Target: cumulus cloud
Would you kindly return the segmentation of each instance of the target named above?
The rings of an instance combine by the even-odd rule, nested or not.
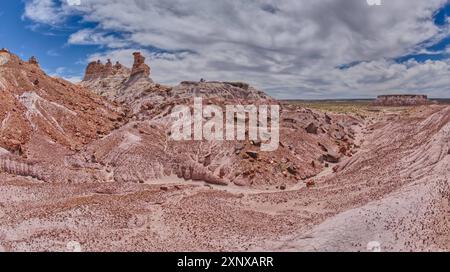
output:
[[[57,67],[57,68],[51,71],[50,72],[49,74],[51,77],[62,78],[73,83],[78,83],[82,81],[82,79],[80,75],[73,75],[73,71],[69,68],[65,67]]]
[[[62,23],[67,17],[71,15],[74,10],[67,9],[68,2],[64,1],[63,2],[52,0],[26,0],[25,10],[23,16],[36,22],[46,24],[52,25],[56,25]]]
[[[122,48],[127,46],[128,44],[126,40],[115,36],[113,34],[109,34],[101,31],[97,31],[93,29],[83,29],[78,31],[70,36],[68,42],[69,44],[84,45],[101,45],[106,46],[110,48]]]
[[[81,5],[73,6],[50,0],[32,0],[27,2],[25,16],[39,23],[55,23],[75,13],[82,15],[85,21],[98,23],[95,28],[81,29],[71,35],[68,42],[72,44],[100,45],[105,49],[89,58],[109,58],[130,63],[132,50],[142,49],[149,57],[155,79],[163,83],[174,84],[182,80],[197,80],[201,78],[213,80],[240,80],[249,82],[278,97],[286,98],[371,97],[382,93],[397,92],[428,93],[432,96],[446,96],[445,87],[449,80],[449,62],[445,60],[437,61],[397,63],[391,59],[410,54],[422,52],[426,46],[448,35],[448,27],[439,27],[433,23],[433,14],[448,1],[444,0],[399,0],[383,1],[383,6],[369,6],[366,0],[251,0],[247,1],[235,0],[220,1],[200,0],[82,0]],[[354,64],[345,69],[339,68],[346,64]]]

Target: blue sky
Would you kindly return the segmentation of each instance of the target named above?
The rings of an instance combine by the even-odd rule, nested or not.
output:
[[[175,84],[181,81],[198,79],[246,81],[279,98],[367,98],[386,93],[425,93],[433,97],[450,97],[450,28],[449,24],[450,4],[442,0],[384,0],[382,6],[368,6],[364,0],[318,0],[313,2],[304,0],[197,1],[177,0],[80,0],[80,5],[68,5],[67,1],[53,0],[25,0],[21,1],[3,1],[0,10],[0,47],[6,47],[26,60],[31,56],[37,56],[43,69],[50,75],[57,75],[75,81],[81,78],[88,61],[109,58],[130,65],[132,51],[142,50],[153,70],[152,78],[166,84]]]
[[[43,69],[49,74],[58,74],[62,76],[70,78],[80,76],[83,72],[86,66],[86,58],[88,55],[101,50],[98,46],[80,46],[67,44],[67,41],[71,33],[76,30],[90,25],[80,23],[80,18],[74,17],[67,21],[64,25],[52,26],[36,23],[23,17],[25,2],[21,1],[9,1],[3,1],[0,10],[0,24],[3,26],[0,30],[0,47],[7,48],[24,59],[28,59],[31,56],[37,56]]]

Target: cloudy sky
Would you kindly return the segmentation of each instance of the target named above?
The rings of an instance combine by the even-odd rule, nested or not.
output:
[[[21,1],[2,1],[0,8],[0,47],[6,47],[25,58],[37,54],[44,69],[50,74],[76,80],[81,78],[88,60],[109,58],[130,65],[132,51],[144,51],[152,68],[152,77],[159,82],[173,85],[184,80],[223,80],[246,81],[279,98],[323,99],[328,98],[369,98],[388,93],[425,93],[433,97],[450,97],[450,18],[450,3],[446,0],[381,0],[382,6],[369,5],[367,0],[65,0],[25,0]]]

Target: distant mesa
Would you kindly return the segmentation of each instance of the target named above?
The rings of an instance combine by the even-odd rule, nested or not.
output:
[[[430,102],[427,95],[418,95],[407,94],[403,95],[384,95],[378,96],[378,97],[373,103],[374,106],[415,106],[426,105],[430,103]]]
[[[200,81],[183,81],[179,84],[184,85],[191,85],[200,86],[201,84],[205,85],[216,84],[224,84],[228,85],[242,89],[247,90],[251,87],[250,86],[248,83],[238,82],[231,82],[213,81],[208,81],[202,78]]]

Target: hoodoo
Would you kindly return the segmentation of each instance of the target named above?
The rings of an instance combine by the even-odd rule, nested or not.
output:
[[[142,74],[146,77],[150,77],[150,73],[151,71],[150,67],[146,64],[145,63],[145,57],[139,52],[134,52],[133,54],[134,58],[134,62],[131,73],[131,77],[135,76],[135,75],[143,73]]]

